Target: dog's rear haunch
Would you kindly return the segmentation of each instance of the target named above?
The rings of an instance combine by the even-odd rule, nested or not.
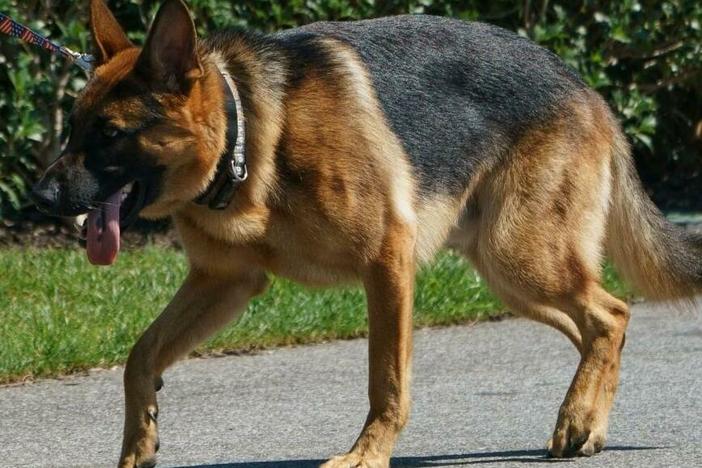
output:
[[[692,296],[700,288],[700,240],[668,224],[641,189],[622,130],[603,100],[553,54],[514,34],[489,25],[425,16],[406,16],[348,23],[318,23],[268,36],[231,30],[198,42],[191,17],[181,0],[165,1],[141,50],[132,45],[102,0],[91,1],[92,30],[101,63],[74,107],[72,134],[66,150],[38,184],[35,196],[43,209],[56,214],[80,214],[95,209],[132,181],[142,185],[139,209],[144,217],[173,217],[188,256],[191,271],[178,294],[134,346],[125,369],[126,417],[120,467],[152,466],[158,445],[156,392],[165,369],[243,311],[249,299],[265,290],[268,272],[315,285],[361,280],[369,298],[370,412],[359,437],[348,453],[331,459],[326,467],[387,466],[396,439],[408,417],[414,271],[418,263],[428,260],[444,245],[464,254],[512,311],[562,330],[580,352],[581,362],[561,408],[548,450],[555,457],[595,454],[605,446],[608,414],[617,388],[620,357],[630,313],[626,304],[604,291],[600,281],[603,256],[608,252],[623,275],[652,299],[678,299]],[[240,94],[246,126],[245,153],[249,174],[225,210],[214,210],[193,202],[213,181],[233,123],[225,111],[228,95],[224,71],[232,76]]]

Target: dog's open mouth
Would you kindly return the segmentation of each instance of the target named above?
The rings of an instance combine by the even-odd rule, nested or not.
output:
[[[93,265],[111,265],[116,260],[120,247],[121,232],[134,222],[145,203],[146,195],[146,188],[144,182],[134,182],[127,185],[111,196],[88,213],[87,218],[83,226],[81,237],[85,239],[88,258]]]

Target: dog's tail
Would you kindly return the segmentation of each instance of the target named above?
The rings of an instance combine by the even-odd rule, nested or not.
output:
[[[648,299],[659,300],[691,298],[694,294],[702,290],[702,237],[686,231],[667,220],[645,193],[635,169],[629,145],[624,135],[618,131],[613,147],[612,162],[612,191],[611,206],[607,226],[607,250],[619,273],[633,286]]]

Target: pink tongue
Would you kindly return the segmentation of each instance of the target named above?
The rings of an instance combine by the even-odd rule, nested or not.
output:
[[[116,259],[120,246],[120,228],[119,223],[120,207],[122,194],[119,190],[117,193],[108,198],[103,206],[89,212],[87,220],[87,253],[90,263],[97,265],[111,265]]]

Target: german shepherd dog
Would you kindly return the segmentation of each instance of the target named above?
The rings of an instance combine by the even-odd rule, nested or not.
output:
[[[321,22],[271,35],[239,31],[220,32],[200,41],[184,1],[168,0],[160,8],[142,49],[133,46],[102,0],[91,0],[91,24],[100,65],[75,104],[68,146],[32,191],[39,208],[58,216],[88,215],[88,253],[93,263],[110,264],[118,252],[120,223],[137,213],[146,218],[172,217],[187,255],[191,272],[169,305],[140,338],[129,355],[124,375],[126,410],[120,468],[153,467],[158,446],[156,397],[164,370],[242,312],[252,297],[265,291],[269,273],[308,284],[325,285],[358,280],[367,292],[369,324],[369,414],[359,437],[348,453],[330,459],[324,467],[388,466],[394,443],[408,418],[414,275],[417,266],[445,245],[465,255],[511,310],[559,329],[580,352],[580,364],[560,410],[548,451],[553,457],[589,456],[603,449],[629,317],[628,306],[601,287],[601,266],[605,250],[625,277],[651,299],[687,298],[702,287],[701,242],[668,223],[644,193],[634,168],[628,144],[606,103],[552,53],[515,34],[489,25],[428,16],[403,16],[354,22]],[[201,200],[214,186],[232,182],[216,207]],[[245,166],[231,158],[235,140],[244,141]],[[248,176],[221,179],[229,165],[248,170]]]

